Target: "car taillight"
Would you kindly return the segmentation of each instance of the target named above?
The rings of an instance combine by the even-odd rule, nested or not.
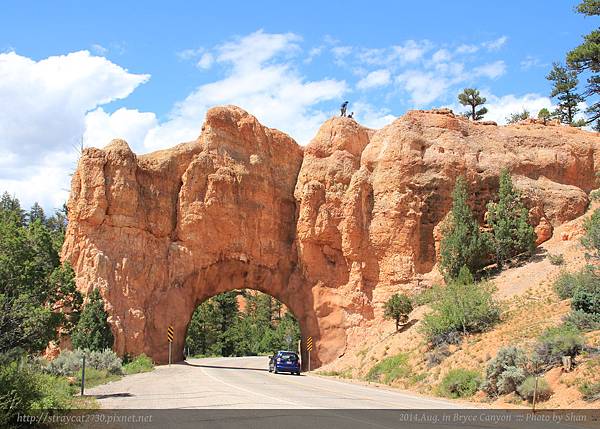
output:
[[[277,358],[277,363],[281,363],[281,358]]]

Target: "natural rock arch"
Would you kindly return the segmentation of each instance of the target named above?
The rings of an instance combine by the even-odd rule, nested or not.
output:
[[[474,210],[482,220],[486,202],[495,195],[500,168],[509,168],[525,198],[540,241],[549,238],[553,226],[581,215],[589,202],[587,194],[595,186],[600,140],[597,134],[564,127],[530,123],[504,127],[472,122],[446,111],[412,111],[378,131],[368,129],[349,118],[332,118],[325,122],[312,142],[303,149],[282,132],[262,126],[254,117],[233,105],[209,110],[199,140],[138,157],[123,140],[115,140],[104,149],[85,149],[73,178],[69,203],[69,223],[62,256],[73,264],[78,288],[85,293],[97,286],[104,298],[118,353],[146,353],[159,363],[167,361],[167,326],[175,327],[174,358],[181,358],[186,326],[198,302],[227,290],[249,288],[266,292],[288,305],[303,327],[303,335],[314,337],[313,368],[362,345],[365,328],[388,329],[382,322],[383,303],[393,292],[410,292],[437,279],[435,267],[440,224],[450,209],[450,194],[458,174],[466,177],[472,192]]]

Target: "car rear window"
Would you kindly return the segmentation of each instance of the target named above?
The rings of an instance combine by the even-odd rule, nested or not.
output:
[[[296,354],[292,353],[281,353],[280,356],[280,358],[294,361],[294,360],[298,360],[298,356]]]

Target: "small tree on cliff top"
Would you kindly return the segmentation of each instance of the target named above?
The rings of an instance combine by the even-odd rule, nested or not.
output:
[[[486,97],[481,97],[479,91],[473,88],[465,88],[462,93],[458,94],[458,100],[462,105],[471,107],[471,111],[467,111],[465,115],[475,121],[482,119],[484,115],[488,112],[487,108],[483,107],[479,109],[476,108],[483,105],[486,101]]]
[[[514,188],[510,174],[507,170],[503,170],[500,175],[499,194],[499,199],[497,203],[492,202],[488,203],[488,222],[492,229],[492,241],[497,263],[501,266],[507,259],[515,255],[525,252],[533,252],[535,245],[535,233],[533,227],[529,224],[528,217],[528,210],[522,203],[519,192]]]
[[[114,339],[107,321],[107,314],[104,309],[104,303],[98,289],[94,289],[90,295],[89,300],[81,313],[79,321],[72,334],[72,343],[75,348],[88,349],[94,351],[101,351],[112,347]]]
[[[450,216],[442,231],[443,237],[440,244],[440,267],[447,280],[455,279],[464,265],[469,271],[475,273],[481,268],[489,247],[485,238],[480,232],[478,223],[467,203],[467,186],[464,178],[458,177],[452,196],[453,200]]]
[[[407,295],[401,294],[396,294],[391,296],[385,304],[385,310],[384,317],[386,318],[395,319],[396,325],[396,331],[400,330],[399,329],[400,322],[407,319],[409,315],[413,308],[411,299]]]
[[[542,108],[538,113],[538,118],[543,120],[543,121],[545,125],[550,118],[551,118],[551,114],[549,110],[546,108]]]

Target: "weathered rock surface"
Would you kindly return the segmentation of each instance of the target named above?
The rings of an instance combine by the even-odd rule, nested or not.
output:
[[[115,337],[115,350],[120,353],[146,353],[161,363],[167,359],[167,326],[175,328],[174,356],[180,359],[187,325],[196,306],[206,298],[228,290],[250,288],[269,293],[287,305],[300,321],[303,335],[314,337],[313,367],[341,356],[349,345],[360,344],[363,328],[381,321],[383,302],[395,291],[412,291],[435,270],[439,225],[450,209],[452,187],[459,174],[468,178],[475,213],[483,221],[486,203],[496,195],[500,169],[509,168],[523,194],[541,243],[552,235],[553,227],[581,215],[587,206],[589,191],[594,188],[600,159],[600,139],[597,134],[566,127],[530,123],[504,127],[470,122],[447,111],[412,111],[377,132],[361,126],[352,119],[336,117],[327,121],[304,151],[286,134],[261,126],[255,118],[238,108],[230,106],[210,109],[199,140],[143,156],[135,156],[123,140],[116,140],[104,149],[86,149],[73,178],[69,209],[69,226],[62,256],[75,267],[78,287],[85,292],[99,286],[106,303]]]

